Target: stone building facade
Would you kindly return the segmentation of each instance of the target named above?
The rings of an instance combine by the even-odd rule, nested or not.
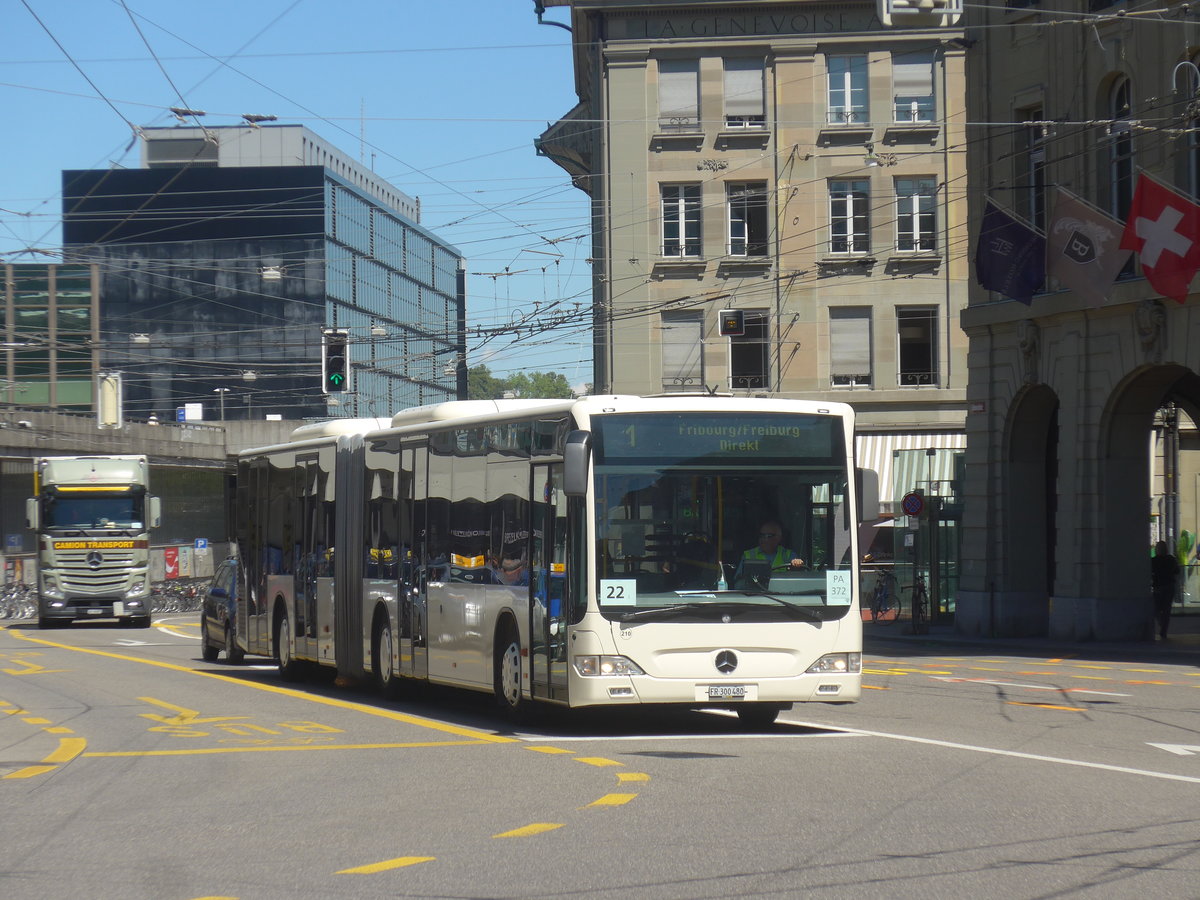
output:
[[[963,633],[994,636],[1043,635],[1071,640],[1139,639],[1153,637],[1149,583],[1150,543],[1196,529],[1196,493],[1200,486],[1191,452],[1200,405],[1200,308],[1194,292],[1182,304],[1159,295],[1142,276],[1142,261],[1135,254],[1100,303],[1093,303],[1051,278],[1028,306],[974,286],[961,321],[970,341],[965,506],[956,627]],[[1096,0],[1085,22],[1074,3],[1035,0],[968,11],[968,139],[972,221],[978,224],[986,198],[1053,232],[1056,191],[1063,188],[1118,220],[1127,220],[1138,176],[1143,173],[1193,199],[1200,188],[1200,143],[1197,139],[1200,21],[1188,4],[1169,2],[1149,17],[1118,15],[1125,7]]]

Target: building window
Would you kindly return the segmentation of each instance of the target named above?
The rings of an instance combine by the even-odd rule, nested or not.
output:
[[[1040,106],[1024,109],[1017,114],[1024,123],[1023,146],[1019,155],[1018,165],[1024,170],[1018,172],[1019,189],[1016,195],[1018,211],[1026,217],[1035,227],[1044,232],[1046,227],[1046,185],[1045,176],[1046,158],[1045,145],[1048,134],[1048,128],[1040,122],[1044,121],[1044,110]]]
[[[894,118],[897,123],[909,123],[932,122],[935,117],[934,78],[934,56],[931,50],[918,51],[893,54],[893,94]]]
[[[699,72],[697,60],[680,60],[667,59],[658,61],[659,77],[658,89],[659,109],[659,127],[661,132],[690,132],[699,130]]]
[[[915,178],[895,178],[897,212],[897,250],[901,252],[935,251],[937,247],[936,232],[936,182],[932,177]]]
[[[897,308],[898,370],[898,382],[900,386],[932,386],[938,384],[937,324],[937,308]]]
[[[724,64],[724,111],[726,128],[765,128],[764,81],[764,67],[762,59],[725,59]]]
[[[662,391],[680,391],[698,389],[704,385],[703,356],[703,314],[699,311],[663,312],[661,321]]]
[[[1131,80],[1122,77],[1113,87],[1108,98],[1108,115],[1110,119],[1107,152],[1109,191],[1109,210],[1114,217],[1126,222],[1132,203],[1135,175],[1132,117],[1132,95]],[[1118,275],[1129,276],[1134,273],[1134,258],[1131,254]]]
[[[1182,180],[1192,197],[1200,197],[1200,123],[1200,58],[1195,58],[1187,62],[1176,66],[1173,75],[1173,86],[1181,118],[1185,124],[1183,139],[1185,167]]]
[[[1108,156],[1110,193],[1110,212],[1119,219],[1126,220],[1132,202],[1134,175],[1131,81],[1123,77],[1113,88],[1109,96],[1108,115],[1110,119]]]
[[[830,369],[831,383],[836,386],[872,386],[872,378],[871,309],[867,307],[830,308]]]
[[[744,335],[730,337],[730,388],[750,389],[770,387],[769,370],[769,330],[767,312],[746,310],[744,317]]]
[[[832,124],[864,124],[868,122],[867,59],[866,55],[828,56],[828,121]]]
[[[869,182],[865,180],[839,181],[830,181],[830,225],[831,235],[830,252],[837,254],[870,252]]]
[[[701,188],[698,183],[660,186],[662,214],[662,256],[671,258],[696,257],[701,256]]]
[[[731,256],[756,257],[767,255],[768,227],[766,182],[746,182],[727,184],[728,228],[728,251]]]

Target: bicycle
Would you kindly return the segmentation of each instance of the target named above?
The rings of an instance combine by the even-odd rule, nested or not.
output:
[[[890,570],[880,570],[877,574],[870,604],[871,619],[873,623],[889,624],[895,621],[899,615],[898,603],[894,605],[895,597],[895,574]]]
[[[924,576],[920,573],[914,573],[914,581],[906,590],[912,590],[911,606],[912,634],[927,634],[929,625],[929,601]]]

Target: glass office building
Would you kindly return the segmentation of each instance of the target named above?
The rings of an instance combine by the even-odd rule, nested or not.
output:
[[[404,407],[465,397],[465,279],[459,251],[419,224],[420,204],[300,126],[145,128],[142,168],[63,172],[64,252],[70,261],[93,263],[99,268],[102,366],[123,372],[127,418],[173,417],[188,404],[201,404],[205,419],[264,417],[387,416]],[[350,383],[344,395],[321,394],[322,330],[345,329],[349,338]]]
[[[12,264],[0,266],[4,279],[0,296],[0,361],[0,400],[9,405],[46,407],[81,412],[90,411],[93,402],[94,370],[99,361],[98,268],[94,266],[43,264]]]

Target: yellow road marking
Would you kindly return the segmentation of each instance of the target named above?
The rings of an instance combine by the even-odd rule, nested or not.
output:
[[[458,741],[377,743],[369,744],[322,745],[248,747],[198,748],[145,751],[92,751],[82,754],[89,758],[113,758],[203,755],[238,753],[347,750],[401,749],[459,746],[476,746],[485,745],[490,742],[475,740]]]
[[[1014,701],[1007,701],[1008,705],[1013,705],[1065,711],[1082,712],[1087,711],[1085,708],[1033,703]]]
[[[306,701],[361,713],[473,739],[484,743],[520,743],[519,739],[484,732],[361,703],[322,696],[280,686],[252,682],[242,679],[158,660],[133,657],[118,653],[90,648],[72,646],[34,637],[13,631],[7,631],[19,640],[70,651],[125,661],[198,676]]]
[[[648,782],[650,778],[649,774],[636,772],[626,772],[618,774],[618,781],[623,783],[628,782]]]
[[[199,711],[178,706],[150,697],[138,697],[141,701],[168,709],[176,711],[176,715],[171,717],[148,713],[138,714],[142,717],[168,724],[199,724],[230,721],[246,719],[250,716],[200,717]]]
[[[53,727],[48,727],[43,729],[45,732],[53,734],[69,734],[73,733],[73,730],[64,726],[55,726]]]
[[[1110,681],[1114,679],[1107,676],[1072,675],[1069,675],[1070,678],[1083,680],[1104,681]]]
[[[61,738],[58,748],[43,759],[42,763],[65,763],[81,755],[87,744],[86,740],[82,738]]]
[[[623,805],[628,803],[638,796],[636,793],[609,793],[587,805],[590,807],[613,806]]]
[[[577,757],[574,759],[578,762],[598,767],[617,766],[624,765],[621,763],[610,759],[602,758],[597,758]]]
[[[1166,681],[1134,680],[1129,680],[1124,683],[1132,685],[1169,685],[1173,683]]]
[[[864,689],[875,690],[889,690],[890,688],[883,686],[863,684],[860,686]]]
[[[29,717],[27,718],[23,718],[22,721],[31,725],[48,725],[51,720],[39,717]]]
[[[47,674],[67,671],[60,669],[48,669],[36,663],[33,663],[23,659],[14,659],[13,662],[26,667],[22,669],[8,668],[1,670],[10,675],[19,676],[34,674]]]
[[[555,830],[565,826],[561,823],[535,823],[524,827],[493,835],[492,838],[505,838],[524,837],[531,836]]]
[[[58,766],[51,765],[49,766],[30,766],[13,773],[3,776],[3,780],[12,779],[20,779],[32,777],[52,771],[58,768]]]
[[[429,856],[423,857],[412,856],[410,857],[401,857],[376,863],[340,870],[334,874],[370,874],[418,864],[436,860],[436,857]]]
[[[547,746],[527,746],[525,749],[540,753],[551,754],[572,754],[573,751],[562,748]]]

